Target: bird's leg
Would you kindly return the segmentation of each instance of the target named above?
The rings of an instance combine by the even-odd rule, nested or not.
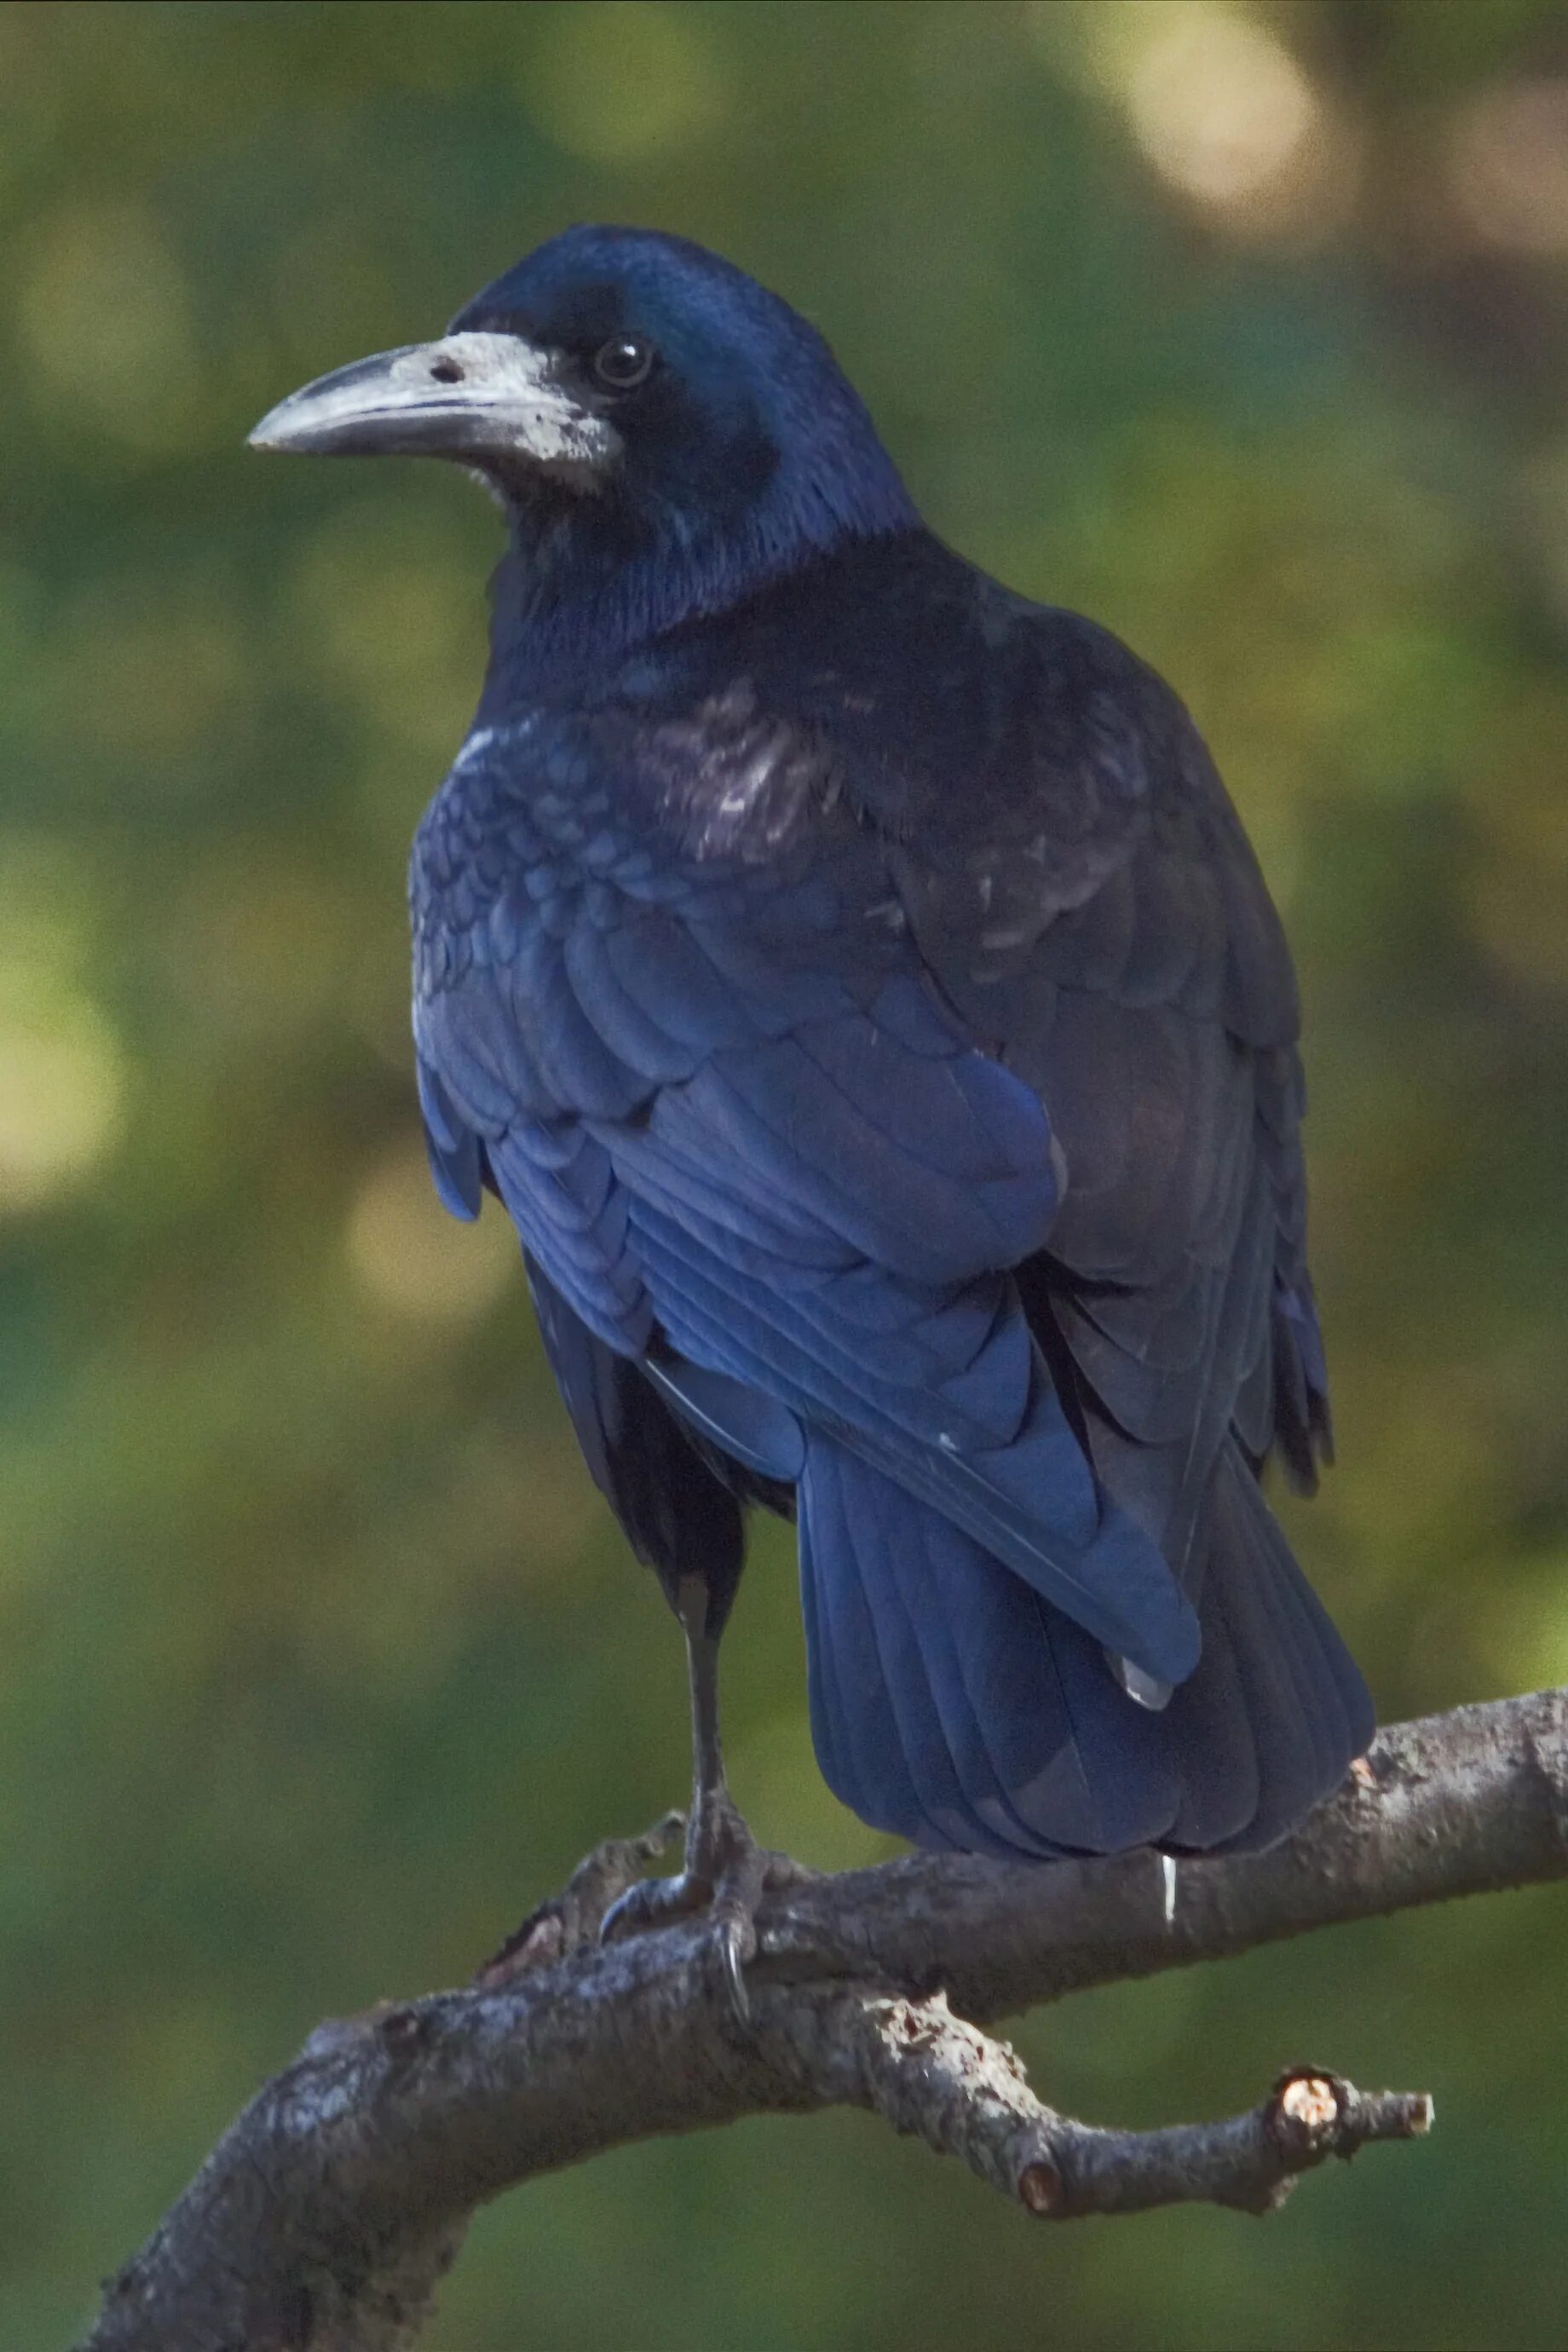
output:
[[[742,2024],[750,2015],[742,1969],[756,1952],[755,1911],[763,1890],[796,1882],[807,1874],[801,1864],[759,1847],[728,1790],[720,1738],[717,1685],[719,1636],[708,1630],[708,1588],[700,1579],[686,1579],[678,1586],[677,1609],[686,1637],[692,1723],[693,1787],[681,1873],[675,1877],[638,1881],[606,1913],[601,1935],[607,1941],[708,1910],[710,1949],[731,2011]]]

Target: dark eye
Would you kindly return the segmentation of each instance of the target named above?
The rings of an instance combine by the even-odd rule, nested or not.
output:
[[[641,336],[627,334],[613,338],[600,348],[593,362],[594,372],[599,382],[608,389],[621,393],[634,389],[646,381],[653,368],[657,355],[652,343]]]

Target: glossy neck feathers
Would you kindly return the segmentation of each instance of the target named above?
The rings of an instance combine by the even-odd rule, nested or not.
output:
[[[493,579],[490,657],[479,719],[490,723],[516,705],[570,687],[684,623],[741,604],[764,586],[854,542],[920,526],[919,514],[857,401],[847,421],[859,429],[808,451],[806,464],[770,451],[765,479],[750,495],[724,505],[638,495],[617,486],[602,492],[501,485],[510,521],[510,545]]]

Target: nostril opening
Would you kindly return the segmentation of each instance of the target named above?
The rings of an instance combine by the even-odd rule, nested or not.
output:
[[[455,383],[462,381],[464,373],[462,366],[451,357],[443,357],[432,362],[430,372],[436,381],[445,383]]]

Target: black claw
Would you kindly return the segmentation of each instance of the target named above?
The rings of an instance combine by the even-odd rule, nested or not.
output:
[[[686,1871],[674,1877],[639,1880],[627,1889],[606,1912],[599,1933],[602,1944],[691,1916],[712,1901],[712,1884],[700,1874]]]
[[[607,1944],[637,1933],[650,1923],[647,1892],[649,1882],[638,1881],[624,1892],[607,1909],[601,1923],[599,1936],[600,1944]]]
[[[732,1926],[726,1925],[717,1931],[716,1940],[729,2008],[733,2020],[742,2030],[749,2030],[751,2022],[751,2005],[743,1972],[739,1934]]]

